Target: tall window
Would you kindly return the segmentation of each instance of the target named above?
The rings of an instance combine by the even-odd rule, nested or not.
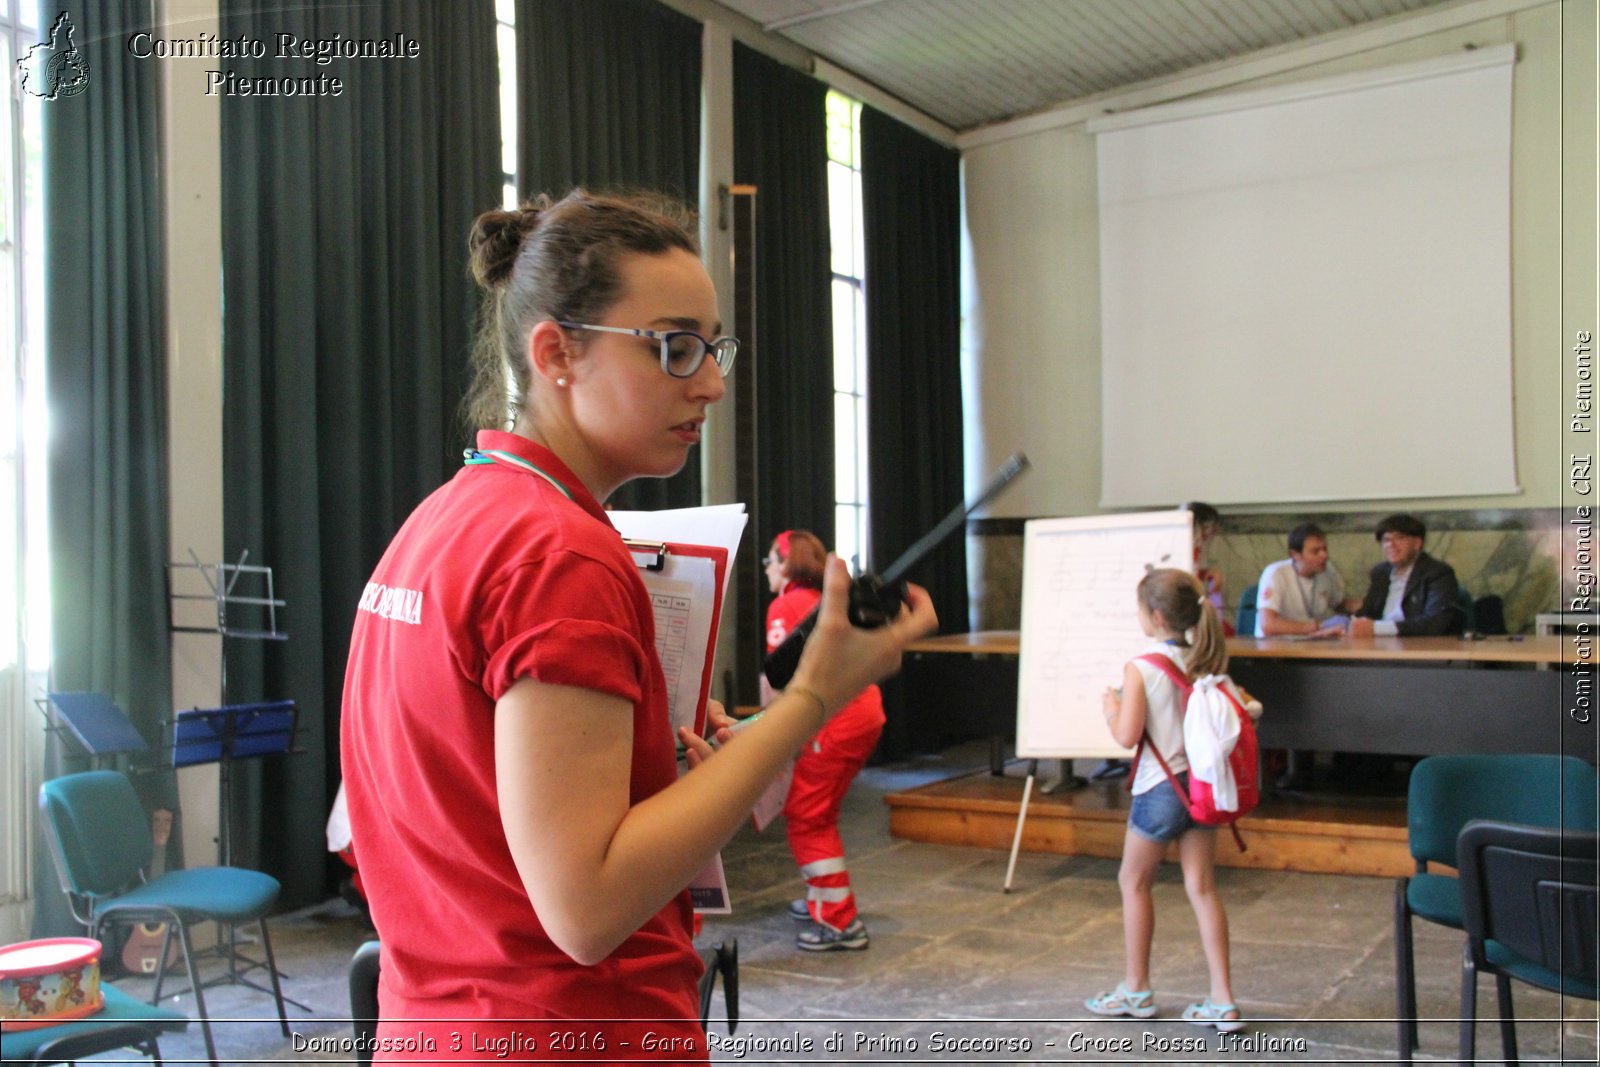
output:
[[[5,172],[0,187],[0,279],[5,310],[0,316],[0,371],[8,385],[0,399],[0,425],[11,428],[0,441],[0,501],[5,521],[0,526],[0,555],[6,562],[0,577],[0,605],[7,605],[0,623],[0,668],[24,663],[41,670],[48,664],[48,572],[42,557],[46,544],[44,503],[43,274],[40,114],[41,98],[16,86],[16,61],[38,43],[37,6],[27,0],[0,0],[0,65],[13,89],[8,95],[0,137],[0,164]]]
[[[836,552],[858,572],[865,566],[869,498],[867,490],[865,279],[860,137],[861,104],[832,90],[826,97],[830,229],[831,236],[836,476],[835,498]]]
[[[507,209],[516,208],[518,201],[516,179],[517,137],[517,79],[515,25],[515,0],[496,0],[497,29],[503,185],[503,206]]]
[[[0,351],[0,537],[0,766],[29,770],[2,776],[6,784],[0,807],[0,940],[15,940],[21,928],[28,891],[30,787],[36,780],[39,718],[30,701],[42,694],[49,659],[49,600],[44,473],[46,435],[44,389],[41,99],[18,85],[17,64],[44,35],[37,23],[38,6],[31,0],[0,0],[0,69],[10,86],[0,120]]]

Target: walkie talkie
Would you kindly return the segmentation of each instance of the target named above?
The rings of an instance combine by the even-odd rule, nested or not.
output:
[[[916,542],[879,575],[865,574],[852,580],[847,612],[850,623],[859,628],[876,628],[893,620],[903,607],[908,591],[905,575],[949,535],[962,527],[970,514],[993,498],[1031,464],[1021,452],[1012,454],[973,500],[959,504],[931,530]],[[804,644],[815,625],[820,605],[796,626],[783,641],[766,656],[762,671],[774,689],[781,689],[790,681],[799,662]]]

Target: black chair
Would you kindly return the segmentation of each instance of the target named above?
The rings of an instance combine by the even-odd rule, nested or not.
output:
[[[722,976],[725,1005],[727,1012],[727,1029],[730,1034],[735,1031],[739,1016],[738,947],[737,939],[729,942],[718,943],[714,948],[701,951],[701,956],[705,967],[699,985],[699,1008],[701,1028],[709,1031],[709,1018],[713,992],[718,974]]]
[[[1461,985],[1460,1060],[1473,1061],[1476,1012],[1476,978],[1480,971],[1496,976],[1503,1055],[1507,1064],[1518,1062],[1510,981],[1514,978],[1547,991],[1600,1001],[1600,870],[1597,866],[1597,834],[1476,819],[1463,828],[1458,841],[1458,863],[1466,940]]]
[[[1475,598],[1472,617],[1472,630],[1477,633],[1489,636],[1505,635],[1508,631],[1505,621],[1503,598],[1497,595],[1490,594]]]
[[[1416,874],[1397,880],[1395,900],[1396,987],[1399,1059],[1407,1062],[1417,1045],[1416,1000],[1411,921],[1414,916],[1454,929],[1463,929],[1462,896],[1457,878],[1430,869],[1430,864],[1452,867],[1457,861],[1457,839],[1463,826],[1477,818],[1589,831],[1597,829],[1596,769],[1576,757],[1529,754],[1431,756],[1419,761],[1410,774],[1407,811],[1408,846],[1416,864]]]
[[[1475,614],[1476,610],[1476,602],[1471,593],[1464,587],[1458,587],[1458,606],[1462,626],[1459,632],[1466,633],[1475,632],[1476,628]]]
[[[352,1025],[354,1030],[356,1062],[364,1067],[371,1063],[379,1018],[378,1001],[378,986],[380,970],[380,940],[374,939],[362,944],[356,951],[350,964],[348,980]]]

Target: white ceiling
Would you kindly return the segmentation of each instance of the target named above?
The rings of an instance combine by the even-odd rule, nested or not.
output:
[[[721,4],[899,99],[959,133],[1204,65],[1458,0],[716,0]]]

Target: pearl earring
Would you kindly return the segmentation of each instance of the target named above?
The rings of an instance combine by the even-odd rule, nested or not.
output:
[[[556,378],[556,384],[561,387],[565,387],[568,383],[568,378],[564,375]]]

